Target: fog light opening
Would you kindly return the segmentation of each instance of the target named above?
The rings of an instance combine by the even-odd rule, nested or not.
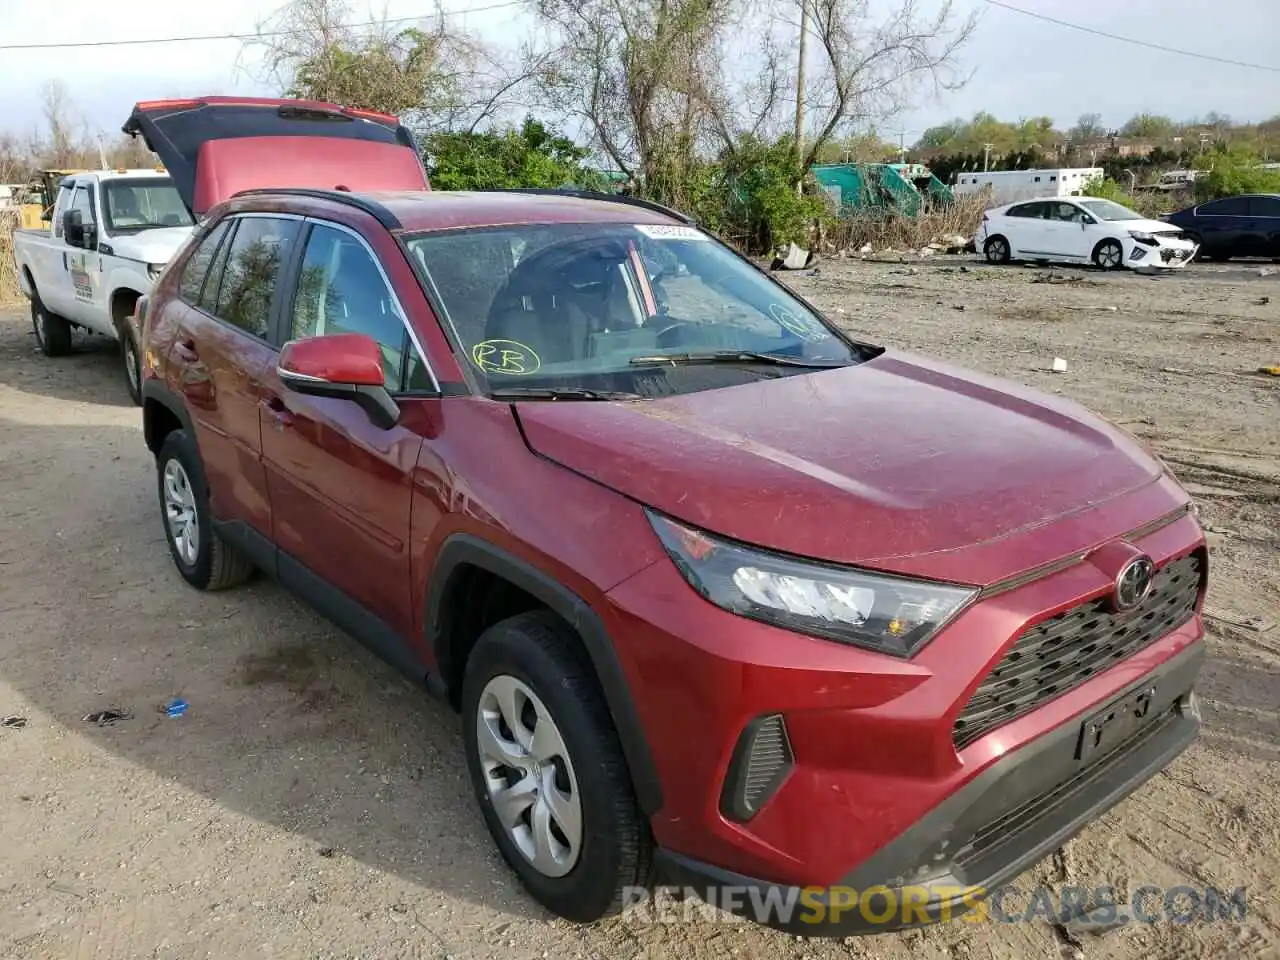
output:
[[[731,758],[721,797],[721,812],[726,818],[744,823],[754,817],[777,791],[794,765],[794,756],[782,714],[772,714],[753,719],[742,731]]]

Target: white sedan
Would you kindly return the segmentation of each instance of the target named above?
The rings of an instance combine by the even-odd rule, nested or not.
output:
[[[1199,246],[1186,238],[1181,230],[1164,222],[1151,220],[1113,201],[1097,198],[1075,197],[1030,200],[987,210],[975,236],[975,247],[993,264],[1020,260],[1090,262],[1102,269],[1151,267],[1182,268],[1193,259]]]

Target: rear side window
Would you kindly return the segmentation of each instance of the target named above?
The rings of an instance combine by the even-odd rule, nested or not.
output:
[[[1249,211],[1251,216],[1280,218],[1280,198],[1270,197],[1252,197],[1249,201]]]
[[[1031,211],[1032,204],[1021,204],[1011,208],[1007,211],[1006,216],[1011,217],[1019,217],[1024,218],[1034,216]]]
[[[182,299],[193,304],[199,304],[201,300],[201,293],[218,248],[228,230],[228,221],[224,219],[200,241],[195,251],[188,259],[183,269],[180,290]]]
[[[1248,216],[1248,200],[1244,197],[1232,197],[1204,204],[1197,208],[1197,216]]]
[[[221,319],[261,339],[268,339],[270,323],[270,308],[282,264],[288,258],[299,229],[299,221],[270,217],[247,216],[240,219],[237,230],[230,242],[213,313]]]

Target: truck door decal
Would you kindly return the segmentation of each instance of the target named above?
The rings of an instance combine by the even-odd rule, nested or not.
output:
[[[76,299],[82,302],[91,303],[93,299],[94,289],[94,281],[92,275],[88,272],[87,253],[70,254],[69,261],[69,272],[71,277]]]

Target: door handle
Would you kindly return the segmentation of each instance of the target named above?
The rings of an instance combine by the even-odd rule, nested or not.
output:
[[[190,339],[185,339],[176,343],[173,349],[175,354],[179,360],[190,363],[196,362],[199,358],[196,350],[194,341]]]
[[[292,426],[294,422],[294,416],[285,403],[278,396],[272,395],[263,399],[260,404],[274,425],[277,430],[282,430],[286,427]]]

